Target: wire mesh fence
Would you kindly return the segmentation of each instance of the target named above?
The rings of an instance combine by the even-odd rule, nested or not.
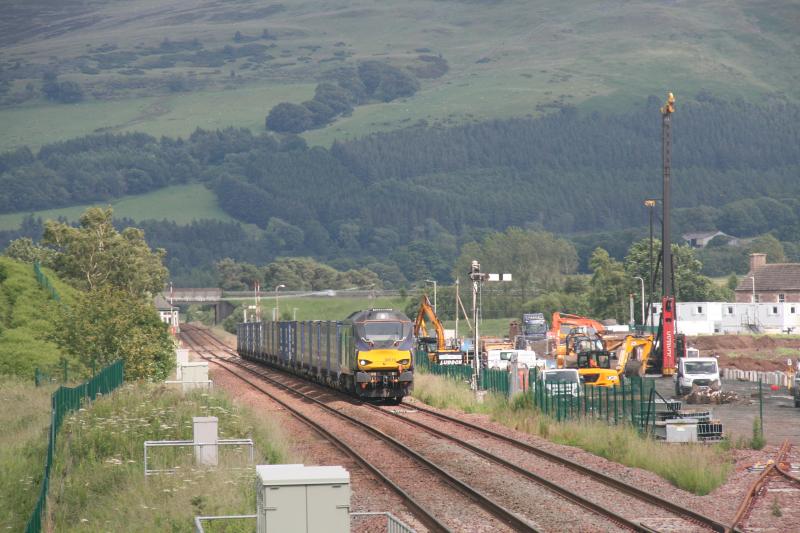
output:
[[[548,382],[540,369],[534,368],[529,371],[529,390],[525,393],[531,395],[532,404],[537,410],[558,420],[574,420],[580,418],[592,418],[614,424],[628,423],[643,432],[649,432],[655,421],[655,396],[656,392],[654,379],[636,376],[628,378],[624,376],[616,387],[607,387],[583,384],[579,381],[571,382],[564,381]]]
[[[43,272],[38,261],[33,264],[34,271],[38,284],[49,293],[53,300],[57,302],[61,303],[61,298],[55,287],[53,287],[48,278]]]
[[[643,377],[621,377],[619,384],[613,387],[605,387],[582,383],[576,376],[573,382],[548,381],[540,368],[519,371],[515,374],[507,370],[481,368],[478,381],[479,388],[510,398],[516,392],[529,396],[529,404],[535,409],[559,421],[590,418],[604,421],[610,424],[629,424],[644,433],[651,431],[656,419],[656,392],[654,379]],[[415,355],[416,371],[426,372],[469,383],[473,375],[473,368],[468,365],[440,365],[431,363],[425,351],[418,351]]]
[[[55,451],[57,435],[65,417],[71,412],[80,408],[83,402],[91,401],[100,394],[108,394],[123,383],[124,368],[122,360],[118,360],[103,369],[91,379],[75,387],[59,387],[53,394],[51,398],[51,421],[48,439],[48,445],[43,476],[38,499],[26,527],[26,533],[39,533],[42,529],[42,518],[45,511],[49,482],[50,473]]]

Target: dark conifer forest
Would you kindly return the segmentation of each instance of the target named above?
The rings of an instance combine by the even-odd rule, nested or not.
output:
[[[421,126],[334,143],[331,148],[309,147],[301,137],[252,133],[248,130],[196,131],[186,139],[156,138],[143,134],[95,135],[47,145],[36,153],[26,148],[0,155],[0,213],[7,213],[105,201],[174,184],[201,182],[216,193],[221,207],[235,219],[258,226],[260,232],[246,231],[237,224],[203,220],[188,226],[150,222],[142,223],[152,244],[168,248],[171,270],[185,273],[224,257],[259,263],[290,254],[314,256],[345,268],[370,264],[394,268],[422,255],[429,264],[423,271],[447,278],[451,259],[436,267],[443,257],[452,257],[458,245],[510,226],[544,229],[562,235],[573,235],[583,267],[594,246],[580,243],[608,241],[607,249],[616,257],[648,230],[643,199],[661,196],[660,125],[659,98],[651,97],[621,114],[584,113],[568,107],[542,117],[495,120],[446,128]],[[674,208],[678,232],[718,229],[742,239],[770,233],[778,240],[796,244],[800,236],[800,107],[788,103],[725,101],[703,94],[681,106],[674,119]],[[18,231],[0,233],[0,247],[14,237],[35,233],[38,221],[31,219]]]

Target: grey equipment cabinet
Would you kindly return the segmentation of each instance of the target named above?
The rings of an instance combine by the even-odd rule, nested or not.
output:
[[[256,466],[257,473],[256,489],[257,495],[257,533],[284,533],[288,532],[307,533],[345,533],[350,531],[350,479],[349,472],[340,466],[266,465]]]

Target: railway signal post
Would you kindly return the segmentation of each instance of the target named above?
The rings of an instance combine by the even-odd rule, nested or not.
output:
[[[481,312],[481,295],[482,283],[488,281],[497,281],[508,282],[512,281],[512,274],[508,273],[499,274],[497,273],[482,273],[480,263],[476,260],[472,261],[469,277],[472,281],[472,302],[473,320],[475,325],[474,330],[473,364],[472,389],[477,392],[479,388],[480,362],[480,340],[479,327]]]

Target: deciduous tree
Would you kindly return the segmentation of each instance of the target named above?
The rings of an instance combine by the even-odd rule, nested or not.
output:
[[[133,297],[145,297],[162,291],[169,272],[161,263],[165,254],[164,250],[151,250],[144,238],[144,234],[140,229],[129,227],[118,233],[112,223],[113,209],[89,208],[80,217],[79,227],[74,227],[62,222],[47,221],[42,243],[52,246],[57,252],[54,262],[54,267],[62,277],[85,289],[92,290],[106,287],[127,293]]]

